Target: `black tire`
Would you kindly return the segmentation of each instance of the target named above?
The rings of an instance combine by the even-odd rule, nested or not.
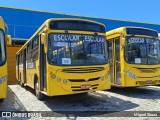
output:
[[[24,85],[22,81],[21,75],[20,73],[20,78],[19,85],[22,87],[24,87]]]
[[[34,86],[35,92],[35,96],[36,96],[38,100],[42,100],[44,97],[44,95],[40,92],[39,88],[39,84],[37,79]]]
[[[5,99],[0,99],[0,103],[2,103],[4,100]]]

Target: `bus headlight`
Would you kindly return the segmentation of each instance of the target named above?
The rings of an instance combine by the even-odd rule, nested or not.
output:
[[[138,77],[132,73],[128,71],[125,71],[125,74],[135,79]]]
[[[57,77],[55,76],[57,75],[53,74],[51,75],[52,79],[55,79]]]
[[[57,82],[61,82],[61,78],[57,78]]]
[[[5,77],[1,77],[0,80],[0,84],[7,80],[7,76],[3,76]]]
[[[67,84],[67,80],[63,80],[63,83],[66,84]]]

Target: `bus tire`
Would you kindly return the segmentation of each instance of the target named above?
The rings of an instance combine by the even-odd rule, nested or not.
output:
[[[20,78],[19,85],[22,87],[24,87],[24,85],[22,81],[21,75],[20,73]]]
[[[0,103],[2,103],[4,100],[5,99],[0,99]]]
[[[42,100],[44,97],[44,95],[40,92],[39,88],[39,84],[37,79],[34,86],[35,90],[35,96],[36,96],[38,100]]]

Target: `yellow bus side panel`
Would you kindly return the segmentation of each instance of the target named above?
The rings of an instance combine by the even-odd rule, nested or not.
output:
[[[7,89],[7,79],[6,81],[0,84],[0,98],[5,98],[6,97]],[[0,77],[8,76],[7,75],[7,62],[5,65],[0,67]]]
[[[27,85],[33,88],[34,88],[34,77],[35,75],[39,76],[39,66],[38,68],[39,64],[39,62],[40,61],[36,60],[36,68],[31,69],[27,69],[27,74],[28,72],[27,77],[28,77],[27,80]]]

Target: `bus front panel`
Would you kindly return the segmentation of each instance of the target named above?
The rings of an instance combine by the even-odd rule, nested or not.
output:
[[[139,37],[133,36],[128,36],[130,37],[126,37],[126,44],[124,48],[124,71],[123,69],[124,77],[124,86],[138,86],[153,85],[160,84],[160,41],[157,39],[149,37],[142,37],[144,36]]]
[[[71,33],[73,34],[62,34],[50,33],[48,37],[48,54],[47,61],[48,59],[47,72],[47,85],[48,95],[57,95],[74,94],[78,93],[95,91],[100,90],[110,89],[110,80],[109,69],[108,60],[106,52],[106,40],[105,36],[85,34]]]
[[[48,69],[47,80],[48,95],[50,96],[57,95],[63,95],[80,93],[97,91],[99,90],[103,90],[110,89],[110,82],[109,69],[109,65],[89,67],[90,66],[73,67],[69,67],[65,68],[61,67],[57,69],[55,69],[55,66],[53,66],[49,65]]]

